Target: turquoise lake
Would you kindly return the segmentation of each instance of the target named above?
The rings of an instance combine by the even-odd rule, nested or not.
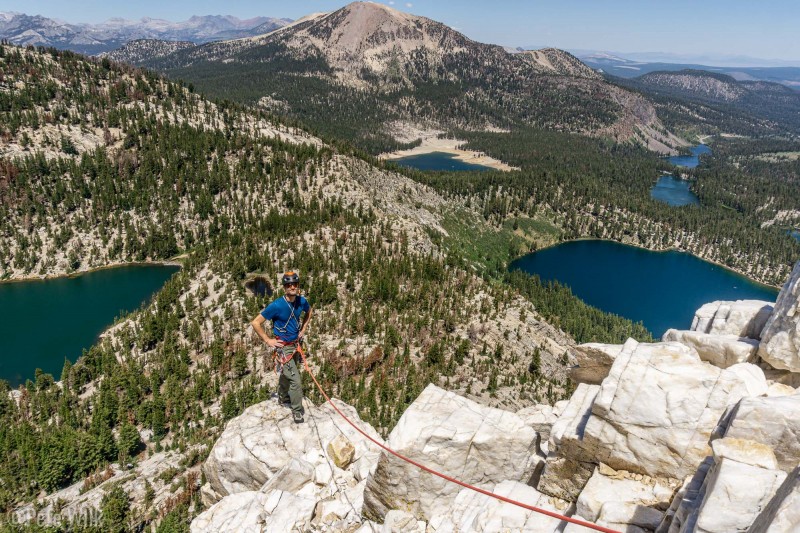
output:
[[[527,255],[510,264],[510,269],[521,269],[544,280],[556,280],[570,287],[575,295],[588,304],[643,324],[658,338],[669,328],[689,329],[695,311],[703,304],[716,300],[756,299],[773,301],[777,299],[778,290],[752,281],[721,267],[686,253],[673,251],[653,252],[609,241],[597,240],[581,240],[568,242]]]
[[[667,174],[660,177],[655,185],[651,190],[651,197],[656,200],[666,203],[671,206],[699,205],[699,200],[695,194],[690,190],[690,184],[688,181],[679,179],[671,175]]]
[[[669,157],[668,160],[675,165],[683,167],[693,168],[699,166],[699,157],[704,154],[710,154],[712,151],[707,145],[701,144],[690,149],[692,155],[686,155]]]
[[[179,268],[175,266],[155,265],[137,265],[105,269],[73,277],[65,277],[46,280],[0,283],[0,379],[6,379],[13,388],[28,379],[33,379],[36,367],[52,374],[56,380],[60,378],[65,358],[73,362],[88,348],[96,342],[98,335],[123,313],[135,310],[150,299]]]
[[[491,168],[486,166],[467,163],[457,159],[453,154],[442,152],[434,152],[390,160],[390,161],[399,165],[414,168],[425,171],[482,171],[491,170]]]

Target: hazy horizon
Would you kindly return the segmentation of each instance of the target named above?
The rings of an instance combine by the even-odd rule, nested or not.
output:
[[[634,55],[667,57],[676,62],[722,61],[729,65],[731,59],[787,66],[800,66],[800,39],[796,39],[796,28],[800,26],[800,5],[786,0],[768,1],[769,7],[754,8],[750,2],[712,0],[699,5],[687,0],[680,0],[664,5],[624,0],[613,0],[601,3],[591,0],[574,0],[566,4],[552,0],[530,1],[514,0],[492,3],[476,0],[457,2],[441,0],[405,1],[389,0],[381,3],[401,11],[430,18],[448,25],[477,41],[512,47],[530,47],[533,42],[568,50],[605,51],[627,57]],[[146,17],[176,22],[185,21],[195,15],[231,15],[243,20],[258,17],[287,18],[295,20],[311,13],[335,11],[349,2],[326,0],[300,0],[290,3],[273,1],[232,0],[223,4],[208,0],[161,2],[146,0],[134,3],[102,2],[98,0],[76,0],[72,2],[41,0],[32,5],[18,0],[0,0],[0,11],[40,15],[73,24],[82,23],[96,24],[115,18],[138,20]]]

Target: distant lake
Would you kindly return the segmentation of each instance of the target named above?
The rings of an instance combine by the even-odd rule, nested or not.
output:
[[[521,269],[531,274],[538,274],[542,280],[555,280],[570,287],[575,295],[588,304],[644,324],[655,336],[660,337],[668,328],[689,329],[696,310],[703,304],[717,300],[755,299],[776,301],[778,290],[752,281],[719,266],[702,260],[690,254],[674,251],[654,252],[605,240],[581,240],[568,242],[527,255],[510,264],[510,269]]]
[[[671,175],[667,174],[660,177],[651,190],[651,197],[656,200],[666,203],[672,206],[699,205],[699,200],[695,194],[690,190],[690,184],[688,181],[679,179]]]
[[[457,159],[454,154],[443,152],[433,152],[424,154],[389,160],[390,161],[399,165],[426,171],[482,171],[491,170],[491,168],[486,166],[467,163]]]
[[[799,241],[800,241],[800,230],[792,230],[788,232],[790,236]]]
[[[179,268],[175,266],[155,265],[138,265],[104,269],[76,276],[32,281],[0,283],[0,379],[6,379],[13,388],[28,379],[33,379],[35,369],[39,368],[59,379],[65,358],[73,362],[87,349],[95,343],[100,333],[113,323],[114,319],[124,312],[132,311],[151,298]]]
[[[690,148],[692,155],[686,155],[669,157],[668,160],[673,164],[679,166],[691,168],[697,167],[699,164],[699,155],[712,153],[711,148],[703,144]]]

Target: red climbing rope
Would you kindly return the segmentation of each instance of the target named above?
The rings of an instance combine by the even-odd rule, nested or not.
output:
[[[488,491],[443,474],[404,456],[374,439],[353,422],[335,405],[317,380],[307,363],[305,354],[299,342],[296,349],[301,355],[304,366],[319,390],[326,400],[341,417],[357,431],[367,439],[387,452],[402,460],[411,464],[429,473],[456,484],[501,501],[515,505],[531,511],[598,531],[609,533],[620,533],[619,531],[603,527],[596,524],[573,518],[520,502]]]

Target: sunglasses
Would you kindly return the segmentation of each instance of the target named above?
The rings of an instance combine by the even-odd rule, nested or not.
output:
[[[293,287],[298,287],[299,285],[299,284],[295,282],[296,283],[290,283],[284,284],[284,287],[288,288]]]

